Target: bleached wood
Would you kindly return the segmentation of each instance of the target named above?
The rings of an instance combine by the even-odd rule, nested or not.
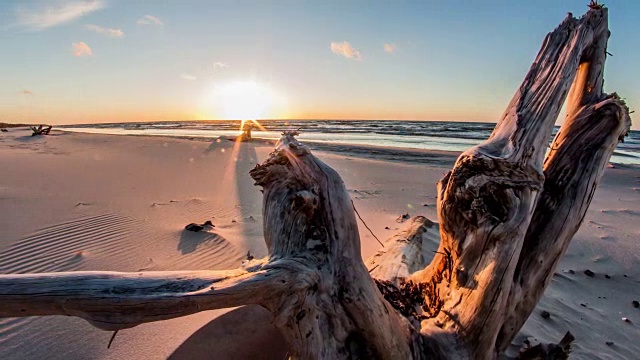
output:
[[[504,321],[497,344],[498,349],[505,350],[534,309],[552,278],[556,267],[582,222],[589,206],[598,183],[618,142],[629,130],[630,123],[626,106],[614,95],[600,102],[582,108],[564,124],[552,145],[552,149],[545,163],[545,186],[538,202],[524,241],[522,255],[519,259],[510,293],[506,311],[508,315]]]
[[[237,306],[247,304],[267,303],[287,292],[299,280],[300,274],[296,274],[295,264],[275,263],[253,272],[249,272],[241,269],[225,271],[187,271],[126,273],[114,272],[71,272],[11,275],[0,275],[0,317],[21,316],[65,315],[81,317],[100,329],[113,330],[129,328],[143,323],[169,319],[207,310]]]
[[[433,255],[426,257],[424,253],[428,243],[435,243],[439,242],[439,234],[437,224],[435,224],[423,216],[417,216],[408,221],[402,230],[384,242],[384,247],[375,254],[366,260],[365,264],[369,270],[372,278],[389,281],[398,286],[408,278],[410,274],[422,269],[428,264],[424,260],[430,260]]]
[[[264,190],[263,213],[265,238],[271,259],[298,256],[310,275],[304,292],[295,293],[271,310],[276,317],[276,323],[292,346],[292,354],[303,359],[324,358],[328,359],[359,358],[407,359],[412,357],[410,323],[385,301],[371,277],[361,258],[360,242],[357,224],[350,197],[341,178],[335,171],[311,154],[310,150],[294,138],[295,132],[284,135],[268,159],[251,171],[251,176]]]
[[[528,252],[522,251],[526,233],[534,213],[539,194],[545,182],[542,170],[542,161],[553,125],[581,64],[595,49],[602,50],[603,38],[608,37],[606,8],[599,7],[590,10],[579,20],[568,15],[559,27],[547,36],[535,61],[497,126],[487,141],[465,152],[460,156],[453,169],[438,185],[438,213],[440,225],[441,243],[435,259],[426,269],[413,275],[410,280],[424,284],[438,292],[440,299],[435,302],[439,307],[434,318],[440,327],[457,333],[470,348],[474,359],[490,359],[495,357],[517,332],[530,313],[509,314],[509,306],[523,295],[518,293],[513,300],[509,296],[515,282],[515,272],[520,258],[535,261]],[[584,179],[597,175],[609,158],[619,136],[607,136],[602,139],[602,148],[595,149],[596,164],[586,169]],[[587,77],[598,84],[597,70],[602,68],[595,65]],[[513,322],[513,334],[500,331],[507,320]],[[621,111],[612,116],[611,122],[617,124],[626,115]],[[590,195],[577,192],[576,204],[589,203],[584,197]],[[590,138],[578,132],[572,134],[573,138],[588,142]],[[562,153],[564,163],[572,163],[574,155]],[[542,293],[547,284],[540,284],[536,291]],[[575,95],[574,103],[582,103],[581,96]],[[555,255],[543,251],[540,256]],[[586,76],[580,71],[579,82]]]
[[[581,19],[575,19],[570,12],[560,25],[545,37],[542,47],[524,80],[491,135],[489,140],[476,148],[479,153],[495,158],[501,158],[533,167],[538,170],[542,170],[542,162],[554,124],[575,77],[582,58],[594,44],[600,42],[602,37],[608,37],[607,18],[607,8],[590,9]]]
[[[519,260],[509,297],[507,308],[509,314],[500,332],[498,348],[505,349],[534,309],[552,278],[555,268],[581,224],[589,206],[597,185],[616,146],[628,133],[631,125],[628,108],[616,94],[608,95],[603,92],[603,73],[606,56],[607,36],[600,36],[582,57],[567,103],[567,117],[552,144],[544,163],[545,184],[523,244],[523,255]]]

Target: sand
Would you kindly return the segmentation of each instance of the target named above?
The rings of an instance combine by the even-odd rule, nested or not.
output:
[[[238,145],[226,140],[184,139],[161,137],[121,136],[53,132],[50,136],[31,137],[28,129],[13,129],[0,135],[0,273],[18,273],[85,270],[140,271],[236,268],[249,250],[256,258],[267,254],[262,238],[261,194],[247,173],[272,150],[272,145],[260,141]],[[615,165],[607,169],[582,226],[561,263],[551,286],[516,341],[558,341],[568,329],[575,335],[574,356],[581,359],[635,359],[640,352],[640,310],[631,305],[640,298],[640,169],[628,166]],[[143,325],[119,332],[110,349],[106,348],[111,334],[94,328],[81,319],[58,317],[0,319],[0,359],[283,359],[286,354],[286,345],[270,323],[270,314],[257,306],[229,310],[209,311],[177,319]],[[388,238],[399,225],[395,220],[400,214],[423,215],[435,220],[435,184],[450,168],[457,154],[442,152],[392,150],[374,147],[322,146],[313,146],[316,155],[340,172],[361,216],[380,239]],[[365,259],[381,247],[363,226],[359,227]],[[216,227],[208,232],[194,233],[182,231],[187,223],[211,220]],[[548,320],[539,315],[544,309],[552,315]],[[594,272],[593,278],[583,273],[588,269]]]

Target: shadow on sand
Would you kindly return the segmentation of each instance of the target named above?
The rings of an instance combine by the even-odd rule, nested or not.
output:
[[[243,219],[241,222],[242,232],[246,246],[257,256],[261,257],[266,255],[266,248],[263,236],[262,226],[257,226],[250,221],[250,215],[254,219],[261,216],[262,212],[262,195],[259,187],[254,186],[254,181],[249,174],[249,171],[253,169],[258,162],[255,143],[247,142],[241,142],[238,150],[235,171],[235,175],[237,195],[239,202],[239,206]]]
[[[210,241],[217,243],[222,243],[228,241],[221,236],[215,233],[204,231],[199,232],[195,232],[183,230],[180,235],[180,241],[179,239],[178,249],[183,255],[191,253],[195,251],[200,245]]]
[[[288,346],[279,330],[274,327],[272,313],[259,306],[251,305],[235,309],[216,318],[199,329],[187,339],[168,357],[172,360],[225,359],[250,359],[281,360],[287,358]],[[265,144],[248,142],[234,143],[222,138],[220,142],[214,140],[205,153],[223,149],[231,155],[230,161],[235,161],[232,165],[235,188],[234,204],[240,211],[240,217],[234,225],[239,227],[243,243],[257,258],[266,255],[266,247],[263,239],[261,222],[262,196],[248,172],[258,163],[256,147]],[[178,248],[183,255],[193,252],[204,243],[211,241],[227,241],[216,233],[182,231]]]
[[[235,218],[236,226],[240,227],[241,240],[249,251],[257,257],[262,257],[266,255],[266,247],[263,238],[262,225],[258,222],[261,217],[262,209],[262,195],[259,187],[254,186],[254,182],[249,174],[250,170],[254,168],[259,161],[256,148],[272,144],[273,142],[258,140],[254,140],[247,142],[238,142],[232,137],[221,137],[214,140],[204,152],[205,154],[215,151],[225,151],[230,155],[228,161],[232,161],[230,176],[225,181],[229,179],[235,182],[234,193],[231,200],[240,213],[240,218]]]
[[[198,330],[182,343],[167,359],[172,360],[208,360],[212,359],[221,360],[242,360],[247,359],[282,360],[286,358],[288,350],[288,345],[279,331],[272,325],[273,319],[272,315],[262,307],[252,305],[236,309],[216,318]]]

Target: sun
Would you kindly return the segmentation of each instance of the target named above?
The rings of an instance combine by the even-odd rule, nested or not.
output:
[[[278,97],[268,86],[252,81],[236,81],[214,87],[213,96],[214,105],[220,118],[225,119],[243,120],[243,121],[269,118],[279,101]]]

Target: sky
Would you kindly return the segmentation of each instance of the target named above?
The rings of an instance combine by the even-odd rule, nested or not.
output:
[[[554,29],[570,10],[576,17],[586,12],[588,0],[543,0],[295,1],[258,0],[250,1],[171,1],[83,0],[17,1],[0,1],[0,121],[60,124],[108,122],[193,120],[234,118],[351,119],[439,120],[496,122],[526,74],[546,34]],[[611,33],[605,75],[605,91],[619,93],[633,110],[640,106],[640,20],[640,0],[607,0]]]

